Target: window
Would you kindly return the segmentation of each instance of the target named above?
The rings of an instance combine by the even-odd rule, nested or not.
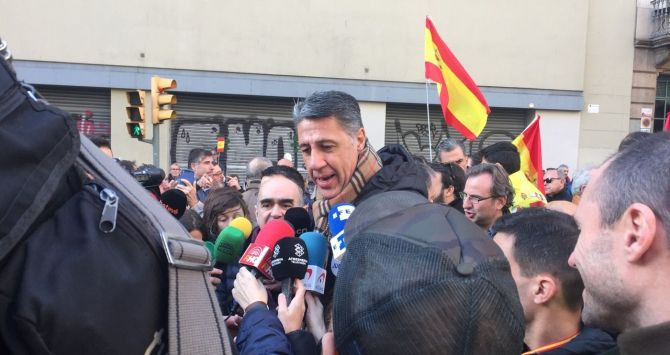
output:
[[[653,131],[655,132],[662,131],[665,119],[667,115],[670,111],[670,75],[660,75],[657,80],[656,97],[655,103],[654,114]]]

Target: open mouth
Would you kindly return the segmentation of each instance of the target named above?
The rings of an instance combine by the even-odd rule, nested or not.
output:
[[[325,189],[329,188],[333,184],[335,179],[335,174],[327,176],[319,177],[315,178],[315,183],[316,183],[318,187]]]

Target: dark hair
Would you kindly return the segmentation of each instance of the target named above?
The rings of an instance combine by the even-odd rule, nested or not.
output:
[[[515,173],[520,170],[520,156],[517,147],[510,142],[499,142],[484,148],[480,151],[483,158],[490,163],[499,163],[509,175]]]
[[[443,151],[448,152],[452,151],[457,148],[461,149],[464,155],[466,154],[465,146],[464,145],[462,141],[458,141],[452,138],[447,138],[439,143],[436,150],[437,150],[438,154]]]
[[[514,196],[514,190],[509,179],[508,175],[503,168],[495,164],[487,163],[482,163],[470,168],[466,175],[466,179],[472,177],[484,174],[488,174],[492,176],[493,184],[491,191],[492,196],[499,197],[506,197],[506,202],[503,211],[505,213],[509,211],[509,207],[512,205]]]
[[[261,179],[265,177],[280,175],[288,179],[297,185],[300,191],[301,199],[304,192],[305,182],[304,184],[304,179],[300,173],[295,168],[277,165],[266,168],[261,174]]]
[[[443,188],[447,188],[450,186],[454,186],[454,192],[457,197],[459,193],[463,191],[465,183],[465,173],[461,167],[457,164],[453,163],[434,163],[430,165],[433,170],[440,173],[442,177]]]
[[[202,222],[202,218],[195,211],[191,209],[187,209],[179,220],[180,222],[188,232],[195,230],[199,230],[202,232],[201,228]]]
[[[135,171],[136,167],[136,165],[135,161],[123,160],[121,160],[117,163],[123,168],[130,174],[131,174]]]
[[[192,164],[199,164],[203,157],[213,156],[211,151],[200,148],[193,148],[189,153],[187,165],[187,168],[190,169]]]
[[[293,110],[293,120],[296,128],[303,119],[319,119],[334,116],[340,125],[353,137],[363,125],[361,117],[359,104],[354,97],[346,93],[338,91],[323,91],[321,92],[316,92],[309,96],[305,99],[296,103]]]
[[[477,151],[477,152],[471,154],[470,157],[471,163],[472,163],[470,167],[471,168],[482,163],[482,156],[481,151]]]
[[[638,142],[642,141],[647,138],[652,134],[648,132],[635,131],[637,132],[632,132],[627,135],[622,140],[618,148],[618,152],[622,152],[625,149],[633,145]]]
[[[560,282],[564,303],[570,310],[579,310],[582,305],[582,294],[584,286],[578,270],[568,265],[568,259],[575,247],[580,232],[573,217],[564,213],[543,208],[534,207],[521,210],[517,213],[504,215],[495,222],[494,226],[495,232],[508,234],[514,238],[514,246],[513,255],[520,268],[522,276],[530,277],[543,273],[548,273],[555,277]]]
[[[210,191],[204,203],[203,214],[203,218],[201,227],[201,231],[203,235],[203,240],[215,241],[220,231],[217,225],[218,216],[226,210],[232,208],[239,206],[241,207],[245,217],[249,217],[249,211],[241,193],[234,189],[224,185],[223,187],[211,190]]]
[[[111,145],[110,140],[101,136],[96,135],[94,136],[90,136],[89,138],[93,144],[100,148],[104,147],[105,148],[109,148],[111,151]]]
[[[592,195],[597,199],[601,215],[601,226],[606,227],[611,227],[632,203],[641,203],[649,207],[660,220],[666,231],[666,235],[670,238],[670,179],[667,174],[670,170],[670,132],[658,132],[650,135],[646,138],[633,144],[617,154],[609,160],[609,165],[602,172],[601,176],[596,183],[588,188],[595,188]]]

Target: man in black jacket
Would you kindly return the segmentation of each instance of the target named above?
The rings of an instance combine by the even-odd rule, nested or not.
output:
[[[515,213],[502,216],[495,224],[496,234],[493,239],[500,247],[509,261],[513,278],[516,284],[526,320],[524,342],[528,351],[524,354],[596,354],[614,347],[614,341],[610,335],[598,329],[581,326],[582,292],[584,287],[578,272],[570,267],[566,262],[577,241],[579,230],[573,218],[566,214],[542,208],[528,208]]]

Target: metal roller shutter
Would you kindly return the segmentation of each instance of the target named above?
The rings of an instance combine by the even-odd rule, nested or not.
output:
[[[43,97],[52,104],[70,113],[74,119],[78,121],[78,126],[82,132],[88,135],[97,135],[110,138],[111,132],[110,123],[111,119],[110,108],[111,104],[110,89],[71,87],[47,86],[36,86],[36,88]],[[80,121],[86,111],[92,112],[92,123],[86,131],[82,130],[82,126]]]
[[[176,162],[181,166],[186,166],[190,150],[194,148],[216,149],[216,137],[221,136],[226,137],[225,149],[223,165],[228,175],[236,174],[244,182],[247,163],[255,157],[264,156],[274,161],[281,159],[285,153],[290,153],[296,166],[302,173],[303,160],[298,150],[291,116],[294,103],[293,99],[279,98],[266,98],[178,93],[178,103],[175,107],[178,118],[172,122],[171,137],[171,160]]]
[[[425,105],[403,104],[388,104],[386,112],[385,139],[385,144],[403,144],[413,154],[422,156],[429,160],[428,131]],[[502,141],[510,141],[522,132],[529,120],[532,111],[524,109],[492,108],[488,120],[487,125],[481,135],[473,142],[465,141],[467,153],[475,152],[488,145]],[[436,161],[435,148],[445,138],[454,138],[458,140],[464,140],[463,136],[452,127],[446,125],[439,105],[430,105],[431,136],[434,155]]]

